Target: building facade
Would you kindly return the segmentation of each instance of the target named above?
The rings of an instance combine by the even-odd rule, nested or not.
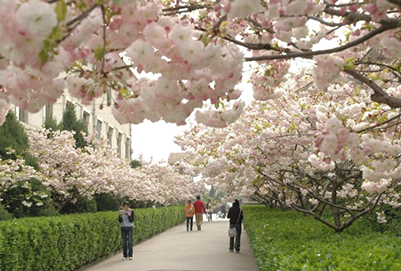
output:
[[[172,166],[179,162],[183,159],[188,156],[188,154],[184,152],[179,152],[181,153],[170,153],[168,159],[167,163]]]
[[[62,120],[63,113],[68,103],[74,105],[76,111],[77,117],[82,119],[87,124],[89,133],[96,132],[97,136],[107,138],[109,145],[117,150],[117,153],[120,158],[124,158],[130,161],[132,153],[131,144],[131,124],[120,125],[112,114],[112,108],[109,106],[105,106],[100,110],[101,100],[94,100],[90,106],[86,106],[82,104],[76,99],[69,96],[67,90],[65,93],[59,98],[55,104],[48,104],[42,108],[39,112],[34,114],[21,110],[17,107],[15,107],[15,112],[18,118],[27,129],[36,129],[44,127],[45,118],[52,118],[56,119],[58,123]]]

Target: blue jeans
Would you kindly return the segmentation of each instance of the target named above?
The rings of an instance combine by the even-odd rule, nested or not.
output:
[[[121,227],[122,232],[123,246],[123,257],[127,258],[128,257],[133,257],[133,227]]]

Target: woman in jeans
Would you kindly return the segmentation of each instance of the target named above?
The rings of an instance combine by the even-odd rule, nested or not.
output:
[[[189,199],[185,207],[185,211],[187,223],[187,231],[189,231],[189,228],[192,232],[193,228],[193,221],[194,211],[194,207],[191,203],[191,199],[190,201]]]
[[[240,251],[240,240],[242,229],[243,212],[240,208],[240,204],[238,200],[234,200],[236,201],[233,203],[233,207],[230,208],[227,216],[230,220],[230,228],[234,228],[235,227],[237,232],[237,236],[235,237],[230,237],[230,241],[229,248],[230,252],[234,252],[234,247],[237,253],[241,252]],[[235,246],[234,245],[234,238],[235,240]]]
[[[124,202],[123,204],[123,208],[119,213],[119,217],[118,219],[121,224],[122,237],[123,241],[123,258],[121,259],[125,260],[129,258],[129,260],[133,260],[133,223],[135,216],[134,217],[134,212],[129,206],[129,202]]]

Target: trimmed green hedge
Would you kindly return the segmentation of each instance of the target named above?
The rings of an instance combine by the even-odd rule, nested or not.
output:
[[[100,212],[61,216],[18,219],[0,222],[0,270],[5,271],[46,271],[50,270],[65,271],[74,270],[99,258],[120,250],[122,246],[120,225],[117,212]],[[184,221],[185,213],[182,207],[167,207],[154,209],[135,209],[135,216],[134,243],[150,237]]]
[[[363,221],[358,221],[352,226],[340,234],[331,231],[326,226],[310,217],[306,217],[302,214],[290,211],[270,210],[263,206],[244,206],[244,223],[260,271],[295,271],[299,270],[318,271],[334,270],[339,271],[358,271],[362,270],[377,271],[395,271],[401,270],[401,238],[389,233],[380,233],[372,231]]]

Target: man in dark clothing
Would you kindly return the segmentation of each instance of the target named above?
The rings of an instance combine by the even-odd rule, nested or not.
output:
[[[239,200],[235,200],[234,204],[233,202],[233,207],[229,209],[228,216],[226,216],[230,219],[229,224],[230,222],[230,228],[234,228],[235,227],[237,232],[237,236],[235,237],[230,237],[230,244],[229,248],[230,252],[233,252],[234,248],[234,246],[237,253],[241,252],[240,251],[240,240],[242,229],[243,212],[240,208]],[[234,238],[235,240],[235,246],[234,245]]]

